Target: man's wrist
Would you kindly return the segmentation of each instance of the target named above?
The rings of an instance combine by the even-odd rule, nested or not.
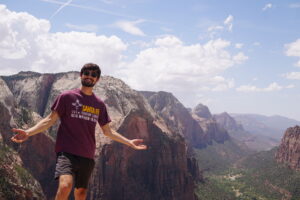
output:
[[[32,136],[32,135],[29,130],[24,130],[24,131],[28,137]]]
[[[132,140],[128,140],[128,146],[132,148],[134,148],[134,144],[130,141]]]

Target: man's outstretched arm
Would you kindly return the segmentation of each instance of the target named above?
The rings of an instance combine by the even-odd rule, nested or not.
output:
[[[57,112],[56,111],[52,111],[49,115],[40,121],[34,126],[26,130],[21,129],[17,129],[15,128],[11,130],[16,133],[18,133],[11,138],[12,141],[17,143],[21,143],[27,140],[29,137],[42,132],[46,130],[52,126],[59,118],[59,116]]]
[[[113,140],[117,141],[118,142],[122,143],[131,147],[137,150],[143,150],[147,149],[147,146],[143,144],[143,139],[134,139],[130,140],[126,138],[120,134],[110,128],[109,123],[105,124],[107,125],[101,126],[104,135],[105,135]]]

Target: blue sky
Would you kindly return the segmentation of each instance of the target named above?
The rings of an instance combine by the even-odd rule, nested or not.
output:
[[[232,113],[254,113],[268,115],[280,115],[300,120],[300,5],[300,1],[253,1],[229,0],[225,1],[207,0],[170,1],[148,0],[28,0],[24,1],[10,0],[0,1],[0,75],[7,75],[29,70],[41,72],[57,72],[77,70],[86,62],[96,62],[101,66],[103,74],[122,79],[134,89],[157,91],[162,90],[171,92],[187,107],[193,107],[200,103],[207,105],[213,113],[227,112]]]

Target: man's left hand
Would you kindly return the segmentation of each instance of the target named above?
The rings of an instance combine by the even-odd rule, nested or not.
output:
[[[130,140],[131,146],[133,148],[137,150],[146,150],[147,148],[147,146],[143,144],[144,140],[142,139],[132,139],[134,140]]]

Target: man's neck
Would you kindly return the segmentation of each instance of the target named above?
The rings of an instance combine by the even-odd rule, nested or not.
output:
[[[89,96],[93,94],[93,87],[89,87],[81,86],[80,91],[81,89],[81,93],[82,91],[85,95],[89,95]]]

